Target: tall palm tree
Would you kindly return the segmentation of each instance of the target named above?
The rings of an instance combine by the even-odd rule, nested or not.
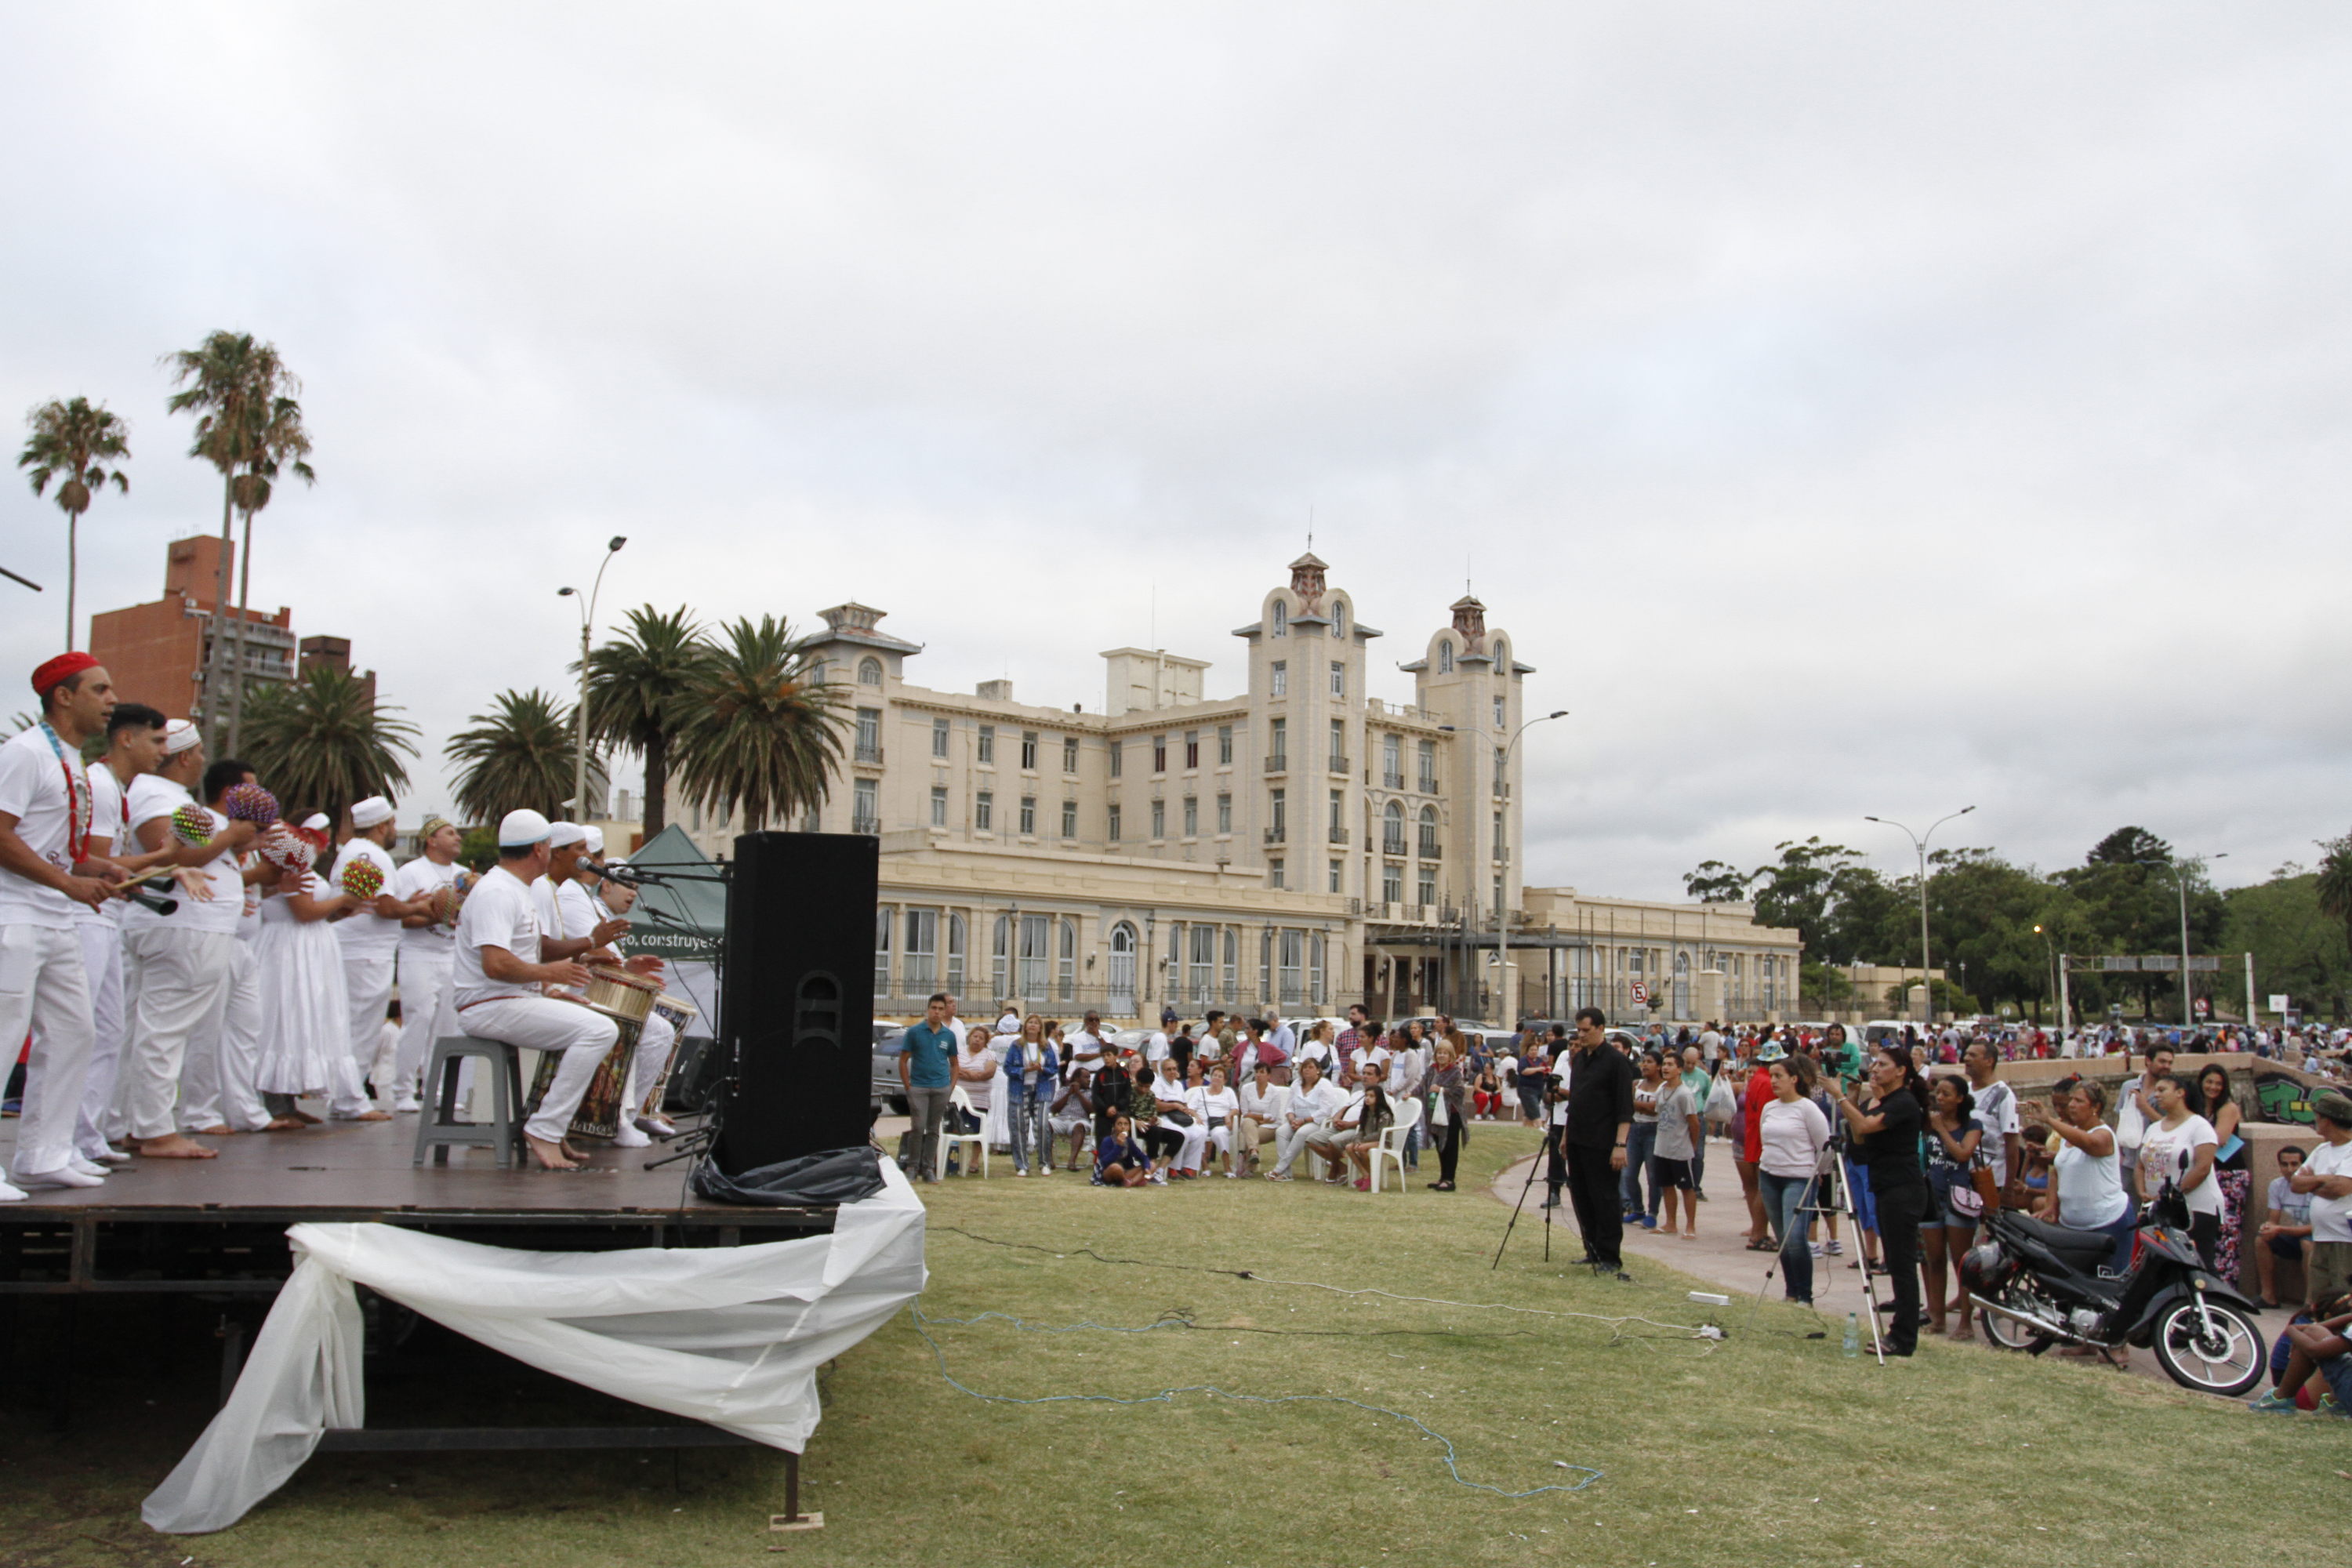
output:
[[[242,470],[230,481],[236,506],[244,521],[237,556],[239,584],[236,623],[239,668],[242,665],[243,637],[249,622],[249,592],[253,516],[270,503],[276,479],[287,470],[308,484],[316,484],[316,472],[305,459],[312,447],[298,400],[282,393],[273,397],[266,409],[257,407],[240,460]],[[240,679],[229,688],[228,743],[233,752],[238,745],[246,682]],[[289,374],[285,384],[296,384]]]
[[[2346,926],[2347,944],[2352,944],[2352,833],[2343,837],[2317,842],[2324,853],[2318,866],[2315,889],[2321,911]]]
[[[55,502],[68,516],[68,568],[65,648],[77,647],[78,522],[99,491],[110,481],[126,494],[129,482],[119,463],[131,456],[127,444],[127,423],[103,406],[77,396],[68,401],[52,401],[35,409],[28,416],[29,435],[16,466],[32,470],[28,479],[37,496],[46,495],[52,478],[59,479]]]
[[[587,715],[590,732],[597,741],[638,752],[645,760],[644,832],[649,840],[665,826],[667,788],[676,744],[692,711],[695,695],[710,667],[712,649],[685,606],[666,614],[648,605],[626,614],[626,632],[590,654],[587,687]]]
[[[695,699],[693,715],[678,740],[681,785],[690,802],[728,817],[740,813],[749,831],[823,803],[842,752],[839,697],[817,679],[805,640],[795,637],[785,621],[763,615],[757,623],[744,617],[723,627]]]
[[[205,719],[215,728],[216,743],[234,750],[233,717],[243,683],[243,625],[228,616],[228,574],[241,469],[252,478],[255,455],[270,450],[266,433],[283,401],[300,388],[272,344],[257,342],[251,334],[215,331],[196,349],[178,351],[163,358],[180,389],[166,399],[169,412],[194,412],[197,425],[189,454],[212,463],[224,479],[221,545],[214,601],[213,635],[207,653],[202,708]]]
[[[575,752],[572,713],[553,697],[535,688],[527,692],[505,691],[496,697],[492,712],[469,717],[470,729],[455,733],[445,748],[445,755],[464,767],[457,781],[456,800],[459,808],[476,823],[494,825],[508,812],[528,807],[559,818],[572,795]],[[588,761],[593,788],[602,788],[603,770],[593,752]]]
[[[400,710],[371,700],[365,682],[332,664],[312,664],[293,683],[257,689],[244,737],[243,757],[251,763],[268,787],[289,805],[307,805],[327,813],[339,825],[352,804],[373,795],[394,795],[410,782],[401,756],[416,757],[416,726],[390,715]]]

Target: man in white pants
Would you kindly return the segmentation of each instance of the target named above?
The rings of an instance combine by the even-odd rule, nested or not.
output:
[[[551,861],[548,876],[533,887],[545,935],[558,944],[588,938],[592,945],[576,955],[584,959],[626,933],[628,922],[611,914],[584,883],[579,866],[602,835],[596,830],[563,821],[551,825]],[[630,1082],[613,1142],[619,1148],[648,1147],[652,1137],[635,1122],[675,1041],[675,1026],[657,1015],[649,1015],[639,1026],[637,1047],[632,1056]],[[576,956],[557,948],[562,956]]]
[[[524,1048],[561,1052],[561,1061],[547,1096],[525,1127],[526,1142],[541,1169],[573,1170],[583,1163],[567,1152],[562,1140],[599,1064],[617,1040],[617,1024],[575,1000],[542,994],[543,985],[583,987],[590,977],[584,965],[567,958],[541,963],[542,936],[530,885],[545,875],[551,858],[549,820],[535,811],[508,813],[499,825],[499,864],[483,876],[467,897],[456,935],[453,993],[462,1029],[474,1037],[501,1041]]]
[[[433,912],[444,888],[461,887],[472,875],[456,862],[462,838],[457,826],[437,816],[427,816],[420,833],[425,853],[401,867],[387,888],[396,901],[415,911],[403,916],[397,948],[397,973],[403,1009],[402,1027],[393,1075],[394,1110],[412,1113],[419,1110],[418,1080],[434,1040],[460,1033],[449,992],[454,950],[453,928]]]
[[[1322,1078],[1319,1061],[1309,1058],[1299,1064],[1300,1085],[1294,1089],[1285,1117],[1276,1129],[1277,1163],[1268,1180],[1291,1181],[1290,1169],[1296,1158],[1306,1150],[1309,1137],[1325,1129],[1344,1102],[1343,1095]]]
[[[110,898],[100,910],[76,905],[76,924],[92,996],[93,1046],[73,1141],[74,1152],[83,1162],[101,1165],[127,1162],[131,1156],[109,1143],[105,1125],[117,1078],[123,1039],[122,900]],[[98,764],[87,768],[93,800],[87,853],[98,858],[114,860],[129,878],[140,876],[173,858],[171,850],[158,856],[137,856],[124,809],[128,785],[161,763],[166,719],[160,711],[138,703],[117,703],[107,722],[108,750]]]
[[[22,1097],[13,1184],[0,1179],[0,1201],[21,1201],[29,1186],[86,1187],[102,1184],[102,1168],[76,1159],[71,1146],[94,1036],[89,984],[74,917],[77,908],[97,909],[121,874],[111,862],[89,860],[87,847],[92,829],[92,796],[80,754],[82,742],[101,731],[114,703],[110,678],[88,654],[71,653],[47,661],[34,672],[33,685],[42,709],[42,721],[0,746],[0,1042],[13,1043],[37,1030]]]
[[[343,875],[362,861],[373,866],[380,879],[376,894],[363,900],[354,897],[355,911],[334,927],[341,951],[350,1011],[350,1032],[358,1074],[364,1084],[376,1057],[394,980],[396,958],[404,919],[425,912],[422,900],[403,900],[394,891],[397,869],[387,847],[395,835],[394,808],[387,799],[378,795],[360,801],[350,809],[354,834],[339,850],[334,885],[344,892]],[[331,1109],[336,1119],[349,1119],[367,1107]],[[395,1085],[392,1097],[396,1104],[400,1093]]]
[[[134,779],[127,799],[127,816],[142,851],[154,853],[173,843],[173,814],[184,805],[203,814],[209,837],[202,846],[187,846],[184,862],[202,866],[207,897],[184,896],[169,917],[135,905],[124,912],[128,1047],[116,1093],[141,1155],[152,1158],[214,1158],[214,1152],[181,1134],[179,1116],[182,1080],[192,1052],[204,1059],[217,1055],[221,1018],[238,967],[237,930],[245,905],[245,881],[238,858],[257,829],[198,805],[191,790],[203,785],[207,769],[200,731],[184,720],[167,725],[164,761],[157,772]],[[194,1080],[201,1089],[209,1069],[200,1064]],[[242,778],[242,768],[224,768],[222,777]]]
[[[641,1027],[640,1041],[634,1063],[630,1090],[634,1128],[649,1137],[671,1138],[677,1134],[662,1106],[653,1102],[677,1044],[677,1029],[671,1020],[656,1013],[648,1016]],[[586,851],[573,881],[587,889],[591,911],[597,921],[626,920],[638,897],[637,887],[587,869],[590,864],[626,870],[626,862],[604,862],[602,830],[589,825]],[[615,1139],[630,1147],[634,1142]]]

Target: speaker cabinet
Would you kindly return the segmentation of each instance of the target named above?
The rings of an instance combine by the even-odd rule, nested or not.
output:
[[[733,1089],[725,1094],[715,1163],[730,1175],[810,1152],[866,1144],[870,1131],[874,952],[878,873],[878,840],[872,836],[763,832],[738,837],[728,902],[721,1026],[737,1065]]]

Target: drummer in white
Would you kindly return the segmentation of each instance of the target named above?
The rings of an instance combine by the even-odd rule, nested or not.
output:
[[[562,1052],[561,1062],[549,1091],[525,1128],[526,1142],[541,1169],[573,1170],[582,1163],[565,1152],[562,1140],[598,1066],[617,1041],[617,1025],[573,997],[546,994],[543,986],[583,988],[590,979],[585,966],[566,956],[542,962],[543,940],[530,885],[544,877],[551,857],[549,821],[534,810],[509,812],[499,824],[499,864],[483,876],[467,898],[456,935],[453,993],[461,1027],[470,1036],[539,1050]]]
[[[472,875],[456,862],[462,837],[457,828],[441,817],[428,816],[420,830],[424,854],[401,867],[387,887],[395,902],[413,911],[401,916],[396,970],[403,1004],[403,1026],[393,1075],[394,1110],[413,1113],[419,1109],[418,1079],[433,1040],[459,1033],[449,990],[454,951],[453,927],[435,911],[445,889],[463,889]]]
[[[368,900],[354,900],[357,910],[336,924],[348,995],[352,1047],[363,1082],[373,1064],[394,984],[396,958],[404,920],[429,913],[429,898],[402,898],[395,890],[397,871],[388,848],[395,835],[394,806],[384,796],[373,795],[354,804],[350,810],[355,835],[342,845],[336,862],[335,885],[341,890],[343,873],[358,861],[372,864],[379,874],[378,891]],[[392,1096],[395,1105],[404,1091],[395,1085]]]
[[[602,837],[598,831],[565,821],[551,825],[551,858],[548,876],[533,889],[544,932],[560,952],[584,934],[592,940],[574,955],[608,964],[619,962],[607,944],[626,933],[630,923],[604,911],[580,875],[580,862]],[[639,1026],[638,1045],[632,1057],[631,1078],[624,1113],[612,1142],[620,1148],[646,1147],[653,1141],[636,1123],[639,1111],[675,1041],[675,1029],[666,1018],[649,1015]],[[629,966],[648,973],[659,967],[639,960]]]
[[[112,864],[85,858],[92,820],[92,793],[79,755],[82,742],[101,731],[114,703],[110,677],[88,654],[71,653],[48,660],[33,674],[43,718],[0,747],[0,1041],[17,1042],[37,1025],[37,1037],[28,1064],[16,1144],[15,1185],[0,1180],[0,1200],[21,1201],[29,1186],[96,1186],[104,1179],[74,1160],[72,1142],[94,1037],[90,987],[74,916],[77,908],[97,909],[122,873]]]

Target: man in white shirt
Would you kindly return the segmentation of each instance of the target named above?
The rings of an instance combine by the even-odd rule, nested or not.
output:
[[[118,1083],[117,1101],[140,1154],[152,1158],[214,1158],[214,1152],[181,1134],[182,1084],[194,1058],[202,1082],[205,1061],[217,1056],[219,1034],[242,954],[237,943],[247,884],[238,857],[258,832],[251,822],[235,822],[196,802],[207,768],[200,730],[184,720],[167,723],[163,760],[157,771],[133,779],[126,802],[126,816],[142,852],[158,852],[175,843],[173,815],[184,806],[204,824],[205,842],[179,845],[178,863],[201,868],[206,897],[189,889],[169,917],[135,905],[123,913],[128,1047]]]
[[[1997,1049],[1989,1040],[1978,1039],[1964,1050],[1962,1060],[1997,1186],[2006,1190],[2010,1173],[2021,1171],[2020,1157],[2021,1133],[2015,1090],[1995,1076],[1999,1064]]]
[[[394,890],[398,869],[388,849],[396,834],[393,805],[384,796],[373,795],[351,806],[353,834],[338,853],[333,887],[353,896],[354,912],[338,921],[335,930],[342,955],[353,1055],[363,1083],[373,1069],[394,982],[397,953],[404,919],[426,912],[422,900],[404,900]],[[344,881],[345,875],[362,863],[374,867],[377,892],[363,900]],[[396,1105],[401,1091],[394,1085],[393,1100]]]
[[[2327,1090],[2313,1096],[2314,1127],[2321,1142],[2288,1182],[2293,1193],[2312,1194],[2308,1218],[2312,1230],[2307,1275],[2307,1302],[2315,1312],[2352,1287],[2352,1100],[2338,1091]]]
[[[0,1179],[0,1201],[22,1201],[29,1186],[88,1187],[102,1184],[102,1168],[75,1159],[72,1144],[94,1037],[89,980],[75,921],[76,908],[97,909],[122,875],[111,862],[88,858],[93,801],[79,747],[102,730],[114,703],[110,677],[89,655],[75,653],[50,659],[35,671],[32,684],[41,707],[41,721],[0,746],[0,1041],[13,1043],[37,1032],[22,1097],[13,1184]]]
[[[386,887],[396,903],[415,912],[402,915],[396,952],[397,978],[403,1005],[402,1031],[392,1074],[394,1111],[413,1113],[419,1110],[418,1080],[434,1040],[460,1033],[448,991],[454,958],[454,928],[434,912],[445,889],[462,888],[472,875],[456,862],[462,837],[457,826],[437,816],[427,816],[421,830],[422,854],[400,868]]]
[[[549,1091],[525,1128],[525,1142],[541,1169],[575,1170],[582,1163],[565,1150],[563,1139],[597,1068],[617,1041],[617,1024],[572,997],[543,994],[541,987],[583,988],[589,978],[586,967],[568,956],[542,961],[543,940],[530,886],[545,876],[551,856],[548,820],[535,811],[509,812],[499,826],[499,864],[482,877],[466,900],[457,932],[452,986],[460,1025],[468,1035],[535,1050],[561,1052],[560,1065]]]
[[[1291,1181],[1290,1169],[1297,1157],[1305,1148],[1310,1135],[1329,1122],[1346,1101],[1339,1089],[1322,1078],[1319,1063],[1311,1058],[1298,1064],[1299,1082],[1292,1090],[1290,1101],[1276,1134],[1277,1163],[1268,1180]]]
[[[1092,1075],[1103,1066],[1102,1019],[1097,1012],[1088,1010],[1078,1031],[1066,1037],[1068,1058],[1073,1068]],[[1013,1033],[1018,1032],[1017,1022]]]
[[[550,941],[551,955],[614,958],[605,946],[628,931],[629,921],[610,916],[580,877],[580,863],[590,847],[589,829],[565,821],[551,825],[551,863],[548,875],[533,887],[544,936]],[[646,1147],[652,1142],[649,1134],[635,1123],[675,1044],[675,1026],[658,1015],[649,1015],[639,1026],[637,1045],[631,1058],[631,1080],[613,1142],[622,1148]],[[589,945],[572,952],[568,945],[589,938]]]
[[[73,1139],[74,1152],[81,1160],[100,1166],[128,1161],[131,1156],[109,1143],[106,1124],[119,1070],[123,1040],[122,899],[118,896],[96,910],[76,903],[74,914],[92,995],[93,1047]],[[156,856],[136,855],[124,809],[129,783],[152,770],[161,762],[166,716],[142,704],[117,703],[107,721],[108,750],[98,764],[87,768],[92,800],[88,855],[114,861],[129,878],[137,878],[171,860],[171,850]]]
[[[1168,1027],[1178,1021],[1172,1012],[1163,1013],[1160,1026],[1147,1034],[1143,1052],[1146,1062],[1156,1077],[1161,1061],[1169,1058],[1172,1053]]]

